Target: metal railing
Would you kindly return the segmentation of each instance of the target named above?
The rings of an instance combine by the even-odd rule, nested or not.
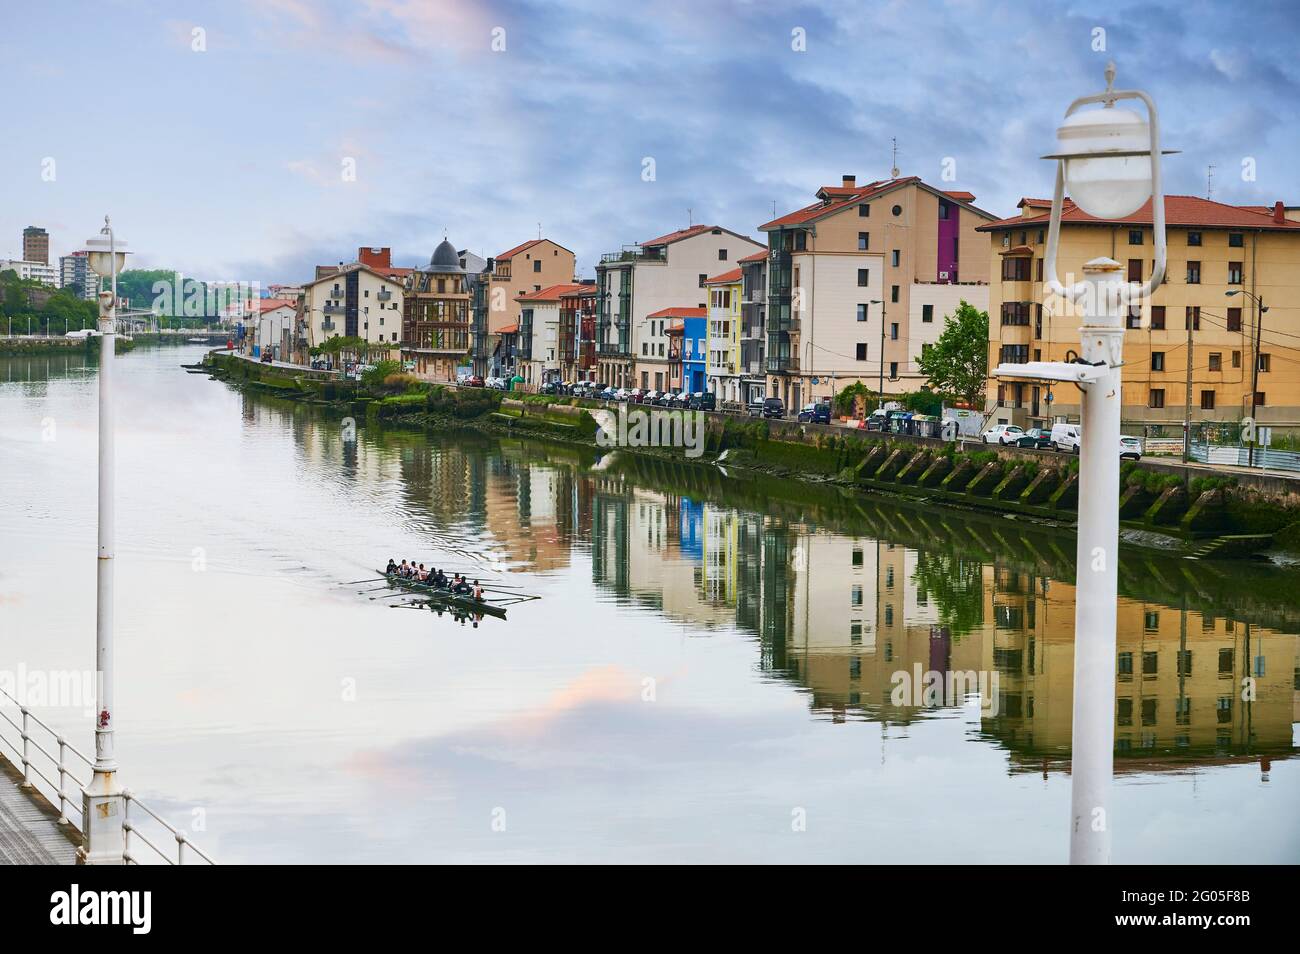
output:
[[[14,755],[14,765],[21,770],[24,787],[32,788],[59,807],[59,824],[69,826],[80,834],[86,829],[80,797],[93,772],[94,761],[5,691],[0,688],[0,754]],[[186,834],[169,823],[128,790],[123,792],[124,858],[128,864],[157,863],[180,866],[189,862],[189,855],[197,856],[201,863],[216,865],[215,861],[191,842]],[[142,830],[130,813],[133,804],[146,815],[145,827],[152,829],[161,828],[165,834]],[[149,837],[175,841],[175,857]],[[132,851],[139,841],[158,857],[140,857]],[[18,722],[10,717],[15,707],[19,716]],[[16,741],[6,729],[6,725],[17,733]],[[76,814],[77,822],[70,815],[70,810]],[[50,750],[57,746],[57,755]]]

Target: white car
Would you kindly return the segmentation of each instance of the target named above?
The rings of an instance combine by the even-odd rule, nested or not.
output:
[[[1002,445],[1013,444],[1024,434],[1024,430],[1020,426],[1007,424],[997,424],[983,432],[982,437],[984,444],[998,444]]]
[[[1081,425],[1059,422],[1052,425],[1050,437],[1052,443],[1056,450],[1069,453],[1078,454],[1081,440]]]
[[[65,334],[66,338],[79,340],[94,336],[98,336],[99,332],[92,329],[81,329],[83,330],[70,331]]]
[[[1138,438],[1126,435],[1121,435],[1120,440],[1120,460],[1127,459],[1140,460],[1143,452],[1143,446],[1141,442]]]

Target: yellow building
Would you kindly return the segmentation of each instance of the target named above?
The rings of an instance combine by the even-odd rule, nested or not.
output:
[[[738,267],[707,279],[704,284],[708,297],[707,358],[705,369],[708,390],[715,394],[718,405],[741,403],[740,339],[742,270]]]
[[[1180,425],[1184,421],[1237,421],[1251,413],[1253,389],[1256,418],[1263,424],[1300,426],[1300,225],[1279,202],[1273,210],[1228,205],[1190,196],[1166,196],[1168,262],[1165,282],[1137,314],[1129,315],[1124,347],[1122,416],[1126,424]],[[1044,296],[1044,260],[1051,202],[1023,198],[1020,215],[979,227],[992,237],[989,364],[1064,360],[1080,347],[1079,314],[1058,298]],[[1149,279],[1155,262],[1150,203],[1126,219],[1107,222],[1090,217],[1067,199],[1062,217],[1057,277],[1064,283],[1081,279],[1084,262],[1106,256],[1122,264],[1133,282]],[[987,395],[993,422],[1040,426],[1058,419],[1079,420],[1079,393],[1075,387],[990,380]],[[1253,296],[1261,298],[1267,307],[1262,323]]]

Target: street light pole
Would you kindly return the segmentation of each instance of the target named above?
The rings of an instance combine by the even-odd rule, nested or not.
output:
[[[88,243],[92,268],[100,277],[110,277],[110,291],[99,291],[99,326],[101,341],[99,380],[98,459],[98,542],[96,637],[96,670],[98,676],[93,777],[83,791],[84,863],[89,864],[125,864],[124,795],[118,780],[114,748],[114,635],[115,473],[114,412],[112,382],[115,357],[118,258],[126,255],[106,216],[101,238],[92,238]]]

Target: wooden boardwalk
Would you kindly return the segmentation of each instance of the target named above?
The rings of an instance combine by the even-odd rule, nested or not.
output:
[[[0,865],[26,864],[63,865],[75,864],[78,834],[69,826],[59,826],[57,809],[35,790],[22,789],[22,773],[0,753]]]

